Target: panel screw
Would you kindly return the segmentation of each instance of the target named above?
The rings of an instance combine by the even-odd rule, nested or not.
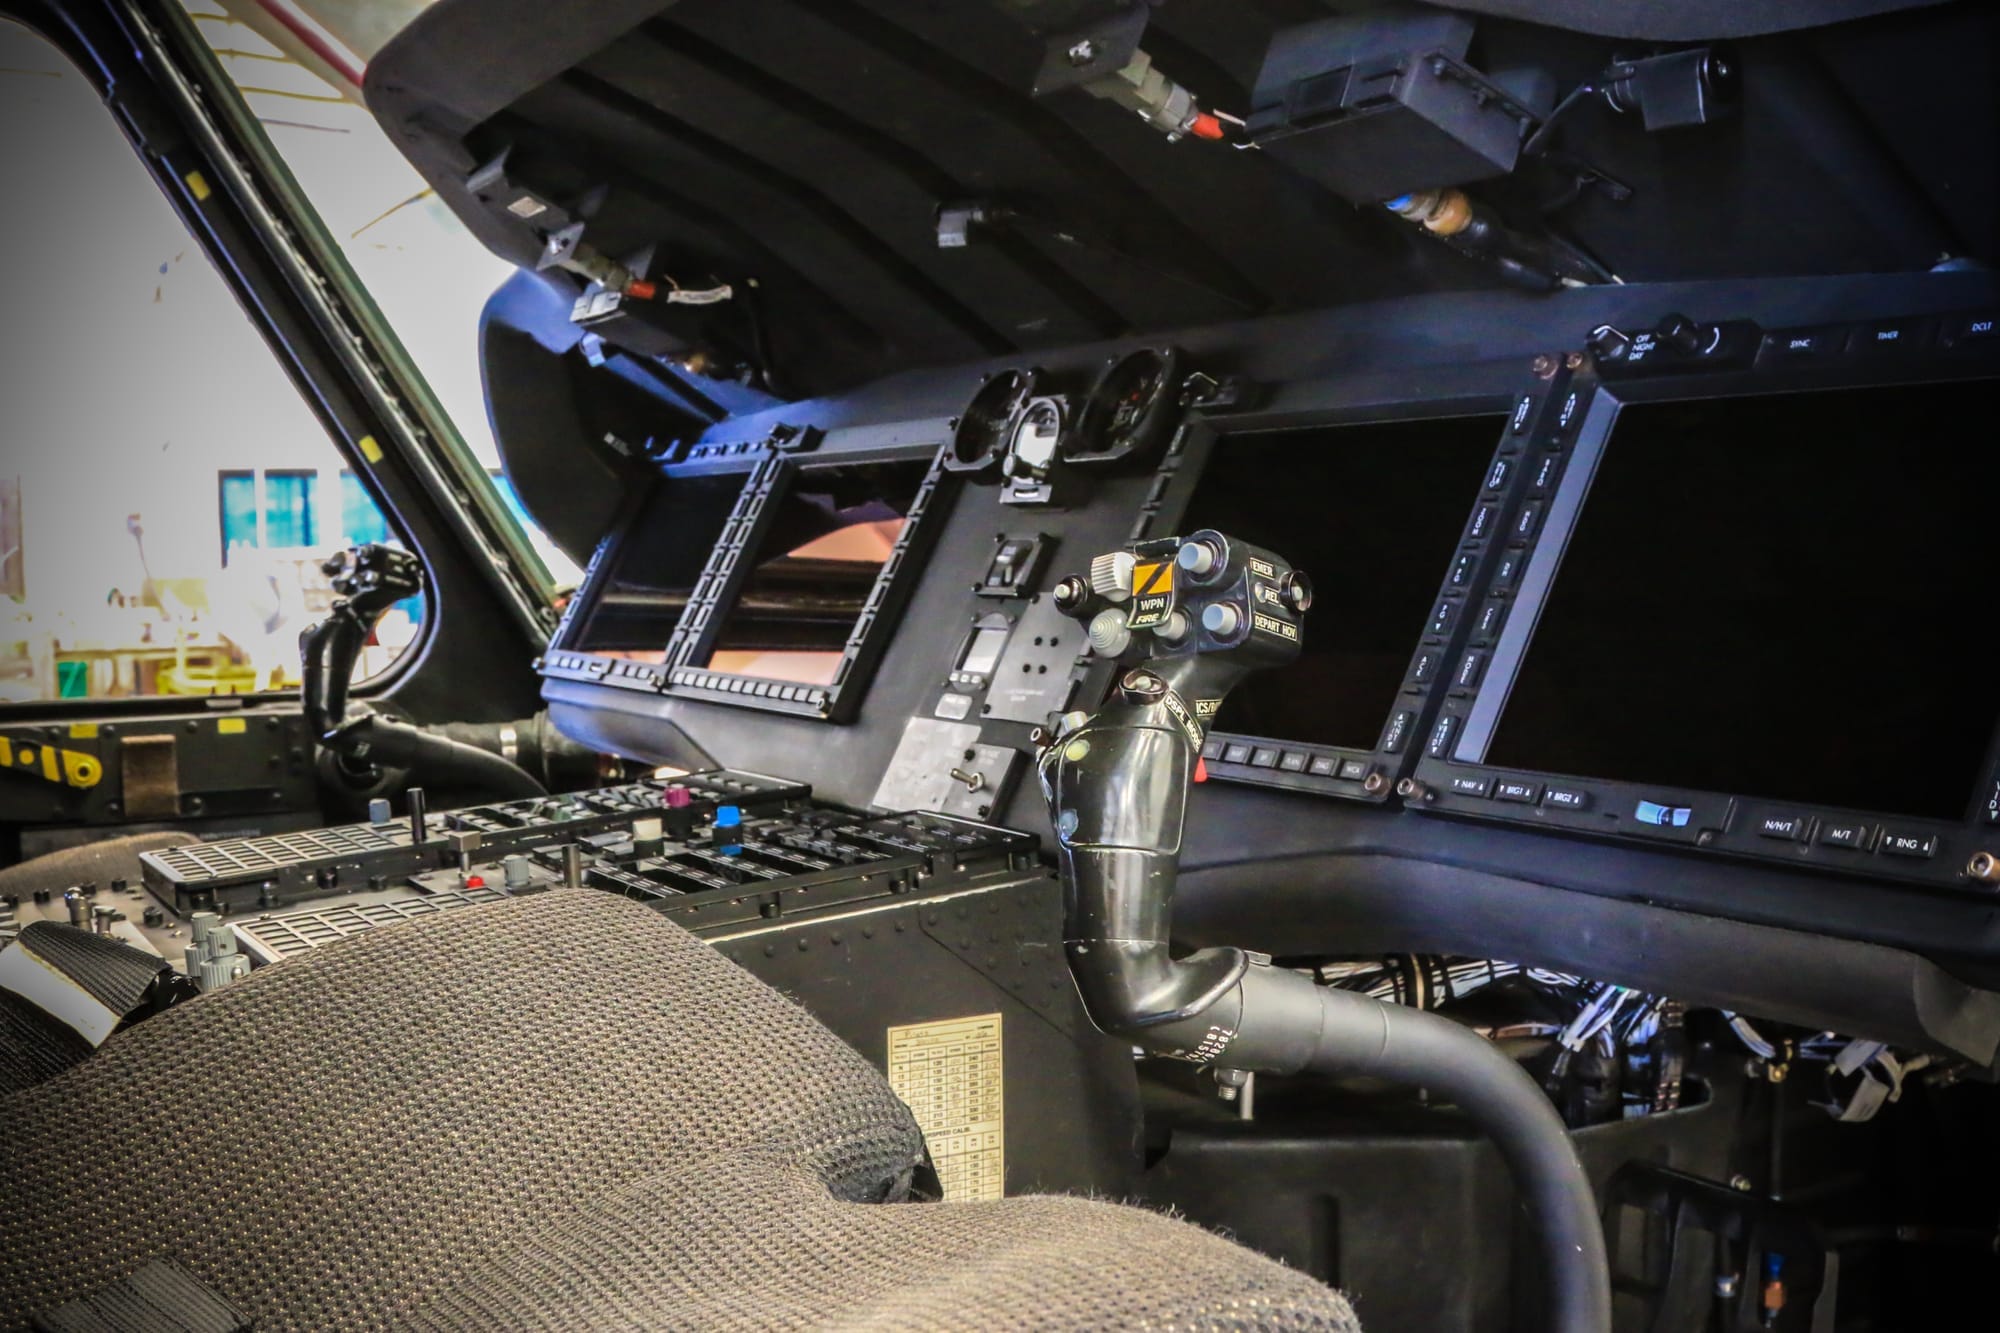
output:
[[[1539,378],[1548,379],[1553,377],[1558,367],[1558,359],[1548,354],[1538,354],[1531,362],[1531,371]]]
[[[1096,58],[1097,52],[1093,42],[1086,39],[1079,41],[1067,49],[1066,57],[1071,65],[1079,67],[1088,65]]]

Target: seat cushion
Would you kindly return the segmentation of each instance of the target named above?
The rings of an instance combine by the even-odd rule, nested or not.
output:
[[[117,1034],[79,1067],[0,1101],[0,1327],[103,1286],[152,1257],[167,1254],[255,1318],[259,1328],[383,1326],[394,1313],[448,1288],[516,1236],[669,1163],[740,1159],[806,1169],[837,1198],[879,1199],[904,1189],[922,1148],[919,1128],[874,1069],[802,1010],[655,912],[598,891],[558,891],[385,927],[274,966]]]
[[[794,1004],[652,910],[597,891],[561,890],[383,927],[267,968],[112,1036],[92,1058],[39,1086],[0,1098],[0,1328],[103,1287],[155,1258],[169,1258],[253,1318],[257,1328],[518,1327],[743,1328],[825,1326],[1068,1328],[1134,1326],[1349,1329],[1347,1306],[1323,1286],[1189,1226],[1141,1211],[1070,1198],[902,1205],[923,1149],[916,1123],[875,1069]]]
[[[996,1333],[1111,1329],[1359,1331],[1344,1300],[1312,1279],[1185,1223],[1136,1208],[1068,1197],[1032,1196],[998,1201],[880,1207],[842,1202],[807,1171],[731,1161],[696,1163],[634,1181],[555,1224],[534,1229],[458,1286],[413,1313],[404,1326],[427,1333],[584,1327],[707,1330],[990,1330]]]

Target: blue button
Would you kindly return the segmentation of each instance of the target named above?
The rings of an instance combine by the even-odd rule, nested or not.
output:
[[[739,827],[742,822],[742,815],[739,807],[732,805],[724,805],[717,808],[714,820],[715,828],[723,829]]]
[[[1649,801],[1641,800],[1635,809],[1634,818],[1641,823],[1661,827],[1686,827],[1693,812],[1688,807],[1672,807]]]

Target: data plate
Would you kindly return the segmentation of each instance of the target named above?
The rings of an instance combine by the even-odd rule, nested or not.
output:
[[[911,1110],[923,1131],[947,1201],[999,1199],[1004,1195],[1004,1098],[1002,1017],[1001,1013],[887,1028],[887,1069],[890,1086]]]

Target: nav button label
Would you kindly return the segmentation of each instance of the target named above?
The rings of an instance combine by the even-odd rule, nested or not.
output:
[[[1399,710],[1392,718],[1385,732],[1382,743],[1382,752],[1393,755],[1401,753],[1409,738],[1409,732],[1415,721],[1415,713],[1411,710]]]
[[[1789,841],[1804,841],[1809,819],[1801,814],[1766,815],[1758,822],[1757,831],[1759,836],[1770,839]]]
[[[1450,780],[1450,791],[1455,794],[1484,798],[1489,795],[1491,788],[1490,780],[1484,777],[1454,776]]]

